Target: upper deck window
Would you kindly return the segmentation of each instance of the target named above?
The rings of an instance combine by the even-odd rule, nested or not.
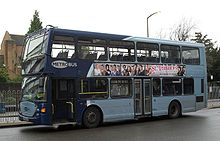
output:
[[[51,55],[53,58],[75,58],[75,44],[74,39],[73,37],[65,36],[55,36],[54,39],[52,46],[52,50]]]
[[[161,45],[161,62],[164,63],[180,63],[180,48],[179,46],[167,45]]]
[[[198,48],[186,47],[182,47],[182,60],[184,64],[199,65],[200,63],[199,50]]]
[[[159,62],[159,46],[156,44],[148,43],[144,43],[138,42],[137,45],[137,60],[140,62]]]
[[[78,56],[80,59],[97,60],[107,60],[106,42],[105,40],[97,39],[83,38],[79,38],[78,41]]]
[[[134,44],[133,42],[125,41],[110,41],[109,49],[110,53],[110,60],[113,61],[133,61],[135,60],[134,51]]]
[[[46,33],[42,33],[44,34],[38,34],[34,36],[30,36],[32,37],[26,39],[25,48],[23,57],[24,61],[26,59],[32,58],[31,57],[40,55],[41,54],[45,53],[46,46],[48,39],[47,41],[48,37],[48,34]]]

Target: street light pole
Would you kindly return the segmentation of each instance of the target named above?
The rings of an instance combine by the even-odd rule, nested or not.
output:
[[[156,11],[158,12],[155,12],[151,14],[147,17],[147,37],[149,37],[149,26],[148,22],[149,18],[156,14],[160,12],[161,11]]]

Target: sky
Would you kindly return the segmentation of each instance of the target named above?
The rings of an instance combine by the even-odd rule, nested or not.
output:
[[[196,32],[202,32],[203,35],[207,34],[209,38],[218,43],[220,43],[220,32],[219,28],[220,22],[219,16],[220,10],[218,0],[139,0],[4,0],[0,2],[0,41],[2,41],[5,31],[9,31],[10,34],[18,34],[23,35],[27,33],[32,18],[35,10],[39,11],[40,20],[43,22],[43,27],[50,25],[56,26],[60,28],[107,33],[145,37],[147,36],[147,18],[151,13],[161,11],[149,18],[149,37],[156,38],[169,34],[170,30],[176,25],[180,23],[183,18],[191,22],[196,27],[193,31],[192,35]]]

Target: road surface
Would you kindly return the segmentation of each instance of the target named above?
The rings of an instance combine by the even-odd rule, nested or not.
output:
[[[191,113],[185,114],[181,118],[175,119],[169,119],[165,117],[154,118],[150,118],[139,121],[129,121],[117,123],[112,123],[93,129],[85,129],[77,127],[73,127],[65,126],[57,129],[53,128],[38,126],[19,127],[9,128],[0,128],[0,141],[220,141],[220,108],[217,109],[207,109]]]

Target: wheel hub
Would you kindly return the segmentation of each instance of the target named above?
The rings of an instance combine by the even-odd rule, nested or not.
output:
[[[94,112],[90,112],[87,117],[89,123],[94,123],[96,120],[96,114]]]

